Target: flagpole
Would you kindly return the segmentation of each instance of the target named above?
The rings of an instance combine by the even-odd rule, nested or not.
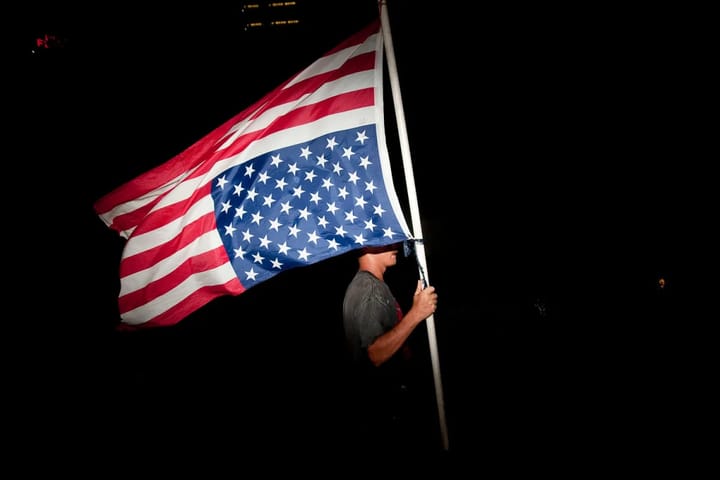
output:
[[[425,249],[422,241],[423,237],[412,164],[399,83],[387,10],[387,0],[379,0],[382,29],[392,95],[396,118],[407,189],[409,200],[414,238],[421,240],[415,242],[415,251],[419,264],[420,276],[430,285],[426,266]],[[444,402],[434,321],[434,314],[426,319],[433,371],[440,426],[444,450],[448,450],[449,446],[447,426],[445,415]]]

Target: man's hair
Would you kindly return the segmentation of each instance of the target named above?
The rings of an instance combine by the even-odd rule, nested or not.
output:
[[[371,253],[375,254],[385,252],[387,251],[400,250],[403,248],[403,242],[397,242],[392,244],[373,246],[368,246],[360,248],[358,252],[360,256],[367,253]]]

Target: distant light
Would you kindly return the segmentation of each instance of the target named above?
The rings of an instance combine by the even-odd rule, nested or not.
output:
[[[666,282],[664,278],[662,277],[660,277],[658,281],[658,286],[660,289],[664,289],[666,284]]]
[[[290,19],[292,20],[275,20],[270,22],[270,25],[275,26],[282,25],[286,25],[299,24],[300,22],[301,21],[294,19]]]
[[[264,31],[268,29],[280,29],[298,26],[304,22],[300,14],[302,10],[298,11],[302,2],[294,1],[278,2],[244,3],[241,10],[242,22],[245,31]]]
[[[44,35],[35,39],[35,47],[43,49],[60,48],[64,48],[64,39],[53,34],[44,33]]]

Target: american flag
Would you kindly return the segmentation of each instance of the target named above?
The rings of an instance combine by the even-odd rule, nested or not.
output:
[[[383,108],[383,42],[379,19],[358,32],[258,101],[167,162],[139,176],[99,199],[93,207],[105,224],[127,239],[120,262],[120,328],[130,329],[174,325],[218,296],[236,295],[287,270],[308,265],[366,246],[391,244],[411,238],[394,187],[384,132]]]

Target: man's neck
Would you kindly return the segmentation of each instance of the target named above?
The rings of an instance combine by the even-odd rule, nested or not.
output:
[[[376,263],[368,261],[361,261],[359,265],[360,270],[366,271],[370,273],[377,278],[382,281],[384,281],[384,271],[386,270]]]

